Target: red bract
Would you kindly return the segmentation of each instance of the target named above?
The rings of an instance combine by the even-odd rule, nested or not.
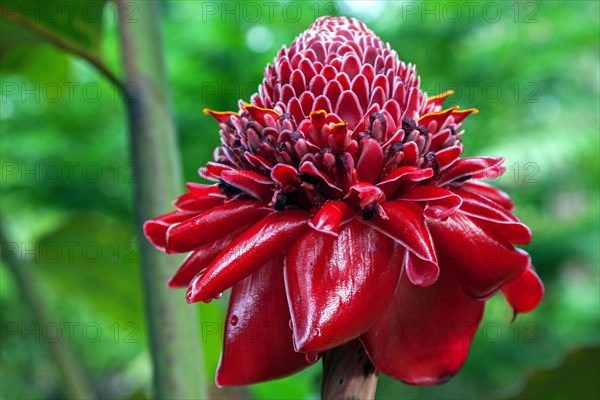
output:
[[[500,289],[515,312],[529,312],[540,302],[544,289],[525,252],[513,246],[530,242],[530,230],[512,215],[513,204],[505,193],[478,181],[503,174],[502,158],[462,157],[462,120],[477,110],[441,107],[449,92],[429,98],[420,88],[415,68],[400,61],[396,53],[356,19],[323,17],[295,39],[289,49],[282,47],[273,65],[268,65],[259,91],[236,112],[208,112],[220,123],[221,146],[215,150],[214,161],[199,169],[202,177],[217,182],[212,185],[188,184],[188,191],[173,203],[177,210],[145,223],[145,233],[153,244],[169,253],[191,252],[168,286],[188,286],[187,302],[210,301],[232,287],[222,355],[216,378],[218,385],[250,384],[291,374],[316,361],[321,353],[359,337],[377,370],[411,384],[440,384],[456,373],[463,363],[483,313],[484,301]]]

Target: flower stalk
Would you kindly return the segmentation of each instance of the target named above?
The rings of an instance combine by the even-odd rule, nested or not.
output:
[[[136,220],[140,228],[143,221],[163,211],[165,206],[178,192],[181,174],[175,134],[175,127],[168,101],[168,91],[155,1],[118,1],[119,15],[123,15],[133,7],[137,10],[135,22],[119,17],[119,29],[123,62],[125,69],[127,84],[134,90],[130,91],[127,106],[132,157],[137,172],[135,188]],[[154,398],[176,398],[180,399],[203,398],[203,374],[199,342],[196,309],[189,307],[180,307],[179,296],[177,292],[167,290],[165,283],[180,260],[168,257],[152,248],[143,238],[143,234],[140,229],[140,249],[147,316],[154,375]]]
[[[378,374],[374,366],[369,358],[366,354],[362,345],[359,341],[355,340],[347,343],[339,347],[326,352],[323,358],[323,376],[321,394],[322,399],[326,400],[333,399],[339,400],[354,399],[374,399],[378,378]]]

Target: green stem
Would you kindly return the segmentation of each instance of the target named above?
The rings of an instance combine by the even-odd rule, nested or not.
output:
[[[136,221],[138,228],[146,306],[154,371],[154,398],[202,398],[204,394],[202,358],[200,350],[196,309],[186,305],[182,292],[167,289],[166,284],[169,277],[176,271],[180,258],[166,255],[153,248],[144,237],[141,229],[143,222],[167,211],[170,203],[178,194],[182,180],[178,155],[174,123],[168,102],[168,88],[163,58],[156,1],[145,0],[117,0],[119,15],[125,15],[133,6],[136,11],[135,22],[119,17],[119,27],[122,55],[127,81],[136,89],[127,103],[132,157],[137,173],[135,189]]]
[[[42,327],[47,326],[51,321],[43,299],[40,295],[40,291],[36,284],[36,279],[28,264],[23,261],[22,257],[17,252],[18,246],[8,240],[5,231],[4,221],[0,221],[0,233],[1,255],[2,261],[11,273],[25,303],[30,309],[35,321]],[[61,340],[44,342],[47,346],[50,355],[56,365],[65,385],[65,394],[71,399],[93,399],[93,392],[85,375],[83,367],[73,355],[68,346]]]
[[[27,15],[10,10],[3,5],[0,5],[0,15],[3,21],[8,20],[20,25],[24,28],[44,39],[56,47],[65,51],[73,54],[85,60],[95,67],[100,73],[114,85],[124,93],[125,89],[120,80],[100,58],[96,55],[65,37],[60,35],[45,27],[34,19],[28,17]]]

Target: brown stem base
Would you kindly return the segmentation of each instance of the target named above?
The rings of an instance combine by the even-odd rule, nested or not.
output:
[[[323,359],[323,377],[321,395],[323,400],[353,400],[374,399],[377,384],[378,374],[370,360],[366,354],[362,345],[357,339],[344,345],[329,351],[324,354]]]

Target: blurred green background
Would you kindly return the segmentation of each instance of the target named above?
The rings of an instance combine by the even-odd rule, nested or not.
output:
[[[198,182],[197,168],[209,159],[219,140],[217,123],[200,112],[206,107],[217,110],[236,110],[238,98],[248,100],[262,78],[262,71],[283,44],[288,44],[318,16],[332,14],[359,17],[400,55],[400,59],[417,65],[423,88],[432,94],[449,89],[456,91],[446,103],[478,108],[480,113],[466,119],[464,142],[467,155],[506,156],[507,173],[494,183],[509,192],[517,204],[516,215],[533,229],[533,242],[526,246],[546,287],[546,296],[537,310],[511,323],[511,312],[500,295],[490,300],[464,369],[451,381],[440,387],[410,387],[381,375],[377,398],[597,398],[600,394],[599,214],[600,10],[598,1],[456,2],[276,2],[168,1],[161,3],[161,19],[166,61],[185,179]],[[1,136],[1,211],[11,246],[17,246],[32,269],[53,323],[37,327],[6,265],[0,267],[1,313],[0,394],[1,398],[56,399],[65,397],[60,378],[43,342],[63,339],[81,361],[98,398],[137,399],[150,397],[151,366],[148,351],[132,202],[133,168],[129,156],[124,99],[91,65],[26,35],[9,35],[11,27],[3,20],[0,108]],[[321,366],[317,364],[298,375],[278,381],[224,391],[210,389],[215,398],[273,398],[306,399],[319,397]],[[201,337],[188,339],[201,342],[204,352],[206,377],[211,387],[220,352],[223,317],[227,303],[226,299],[196,306],[201,319]],[[108,2],[90,32],[108,65],[121,76],[115,4]],[[181,307],[187,307],[181,290]]]

